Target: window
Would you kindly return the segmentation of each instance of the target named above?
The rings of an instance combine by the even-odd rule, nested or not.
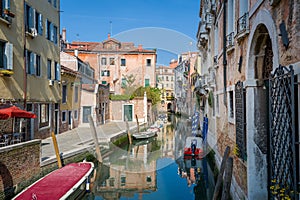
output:
[[[110,58],[110,65],[115,65],[115,61],[114,58]]]
[[[66,123],[66,119],[67,113],[66,111],[62,111],[62,122],[65,123]]]
[[[74,102],[77,103],[78,101],[79,91],[79,87],[77,86],[75,86],[74,93]]]
[[[41,59],[40,55],[36,55],[36,68],[35,75],[37,76],[41,76]]]
[[[58,62],[55,62],[55,80],[60,80],[60,66]]]
[[[50,31],[51,27],[50,29],[51,23],[51,22],[47,20],[49,19],[46,19],[45,26],[45,35],[46,39],[50,40],[51,38],[51,29]]]
[[[38,55],[28,50],[25,51],[26,59],[26,70],[27,74],[35,75],[37,76],[41,76],[41,59],[40,55]]]
[[[123,175],[121,175],[121,186],[125,186],[126,184],[126,177]]]
[[[50,81],[52,78],[52,71],[51,60],[48,59],[47,62],[47,76]]]
[[[63,85],[62,88],[62,103],[66,103],[67,101],[67,85]]]
[[[101,76],[105,76],[109,77],[110,75],[110,71],[108,70],[102,70],[101,72]]]
[[[52,37],[53,39],[51,40],[55,43],[53,44],[57,44],[58,40],[57,35],[57,26],[53,25],[53,30]]]
[[[56,25],[55,25],[47,19],[46,18],[45,27],[45,33],[46,37],[45,35],[46,39],[47,39],[51,41],[55,44],[59,43],[58,42],[58,35],[57,37],[58,29]]]
[[[3,69],[8,70],[12,70],[13,68],[13,45],[9,43],[1,41],[0,42],[0,70]]]
[[[114,185],[115,179],[113,178],[109,178],[109,185],[110,187],[114,187]]]
[[[151,59],[148,59],[146,60],[147,66],[151,66]]]
[[[107,61],[106,57],[102,57],[101,60],[101,65],[107,65]]]
[[[39,12],[35,12],[35,27],[37,31],[37,32],[39,35],[43,35],[43,19],[42,14],[38,13]]]
[[[44,127],[49,126],[49,104],[40,104],[39,107],[40,112],[39,119],[40,123],[40,127]]]
[[[1,17],[7,20],[10,20],[10,18],[6,13],[5,15],[4,10],[10,10],[10,0],[0,0],[0,7]]]
[[[57,7],[57,0],[53,0],[53,5],[56,9]]]
[[[78,117],[78,110],[74,110],[74,119],[76,119],[77,121]]]
[[[227,26],[227,34],[231,34],[229,33],[234,32],[234,17],[235,19],[234,14],[235,16],[234,7],[234,0],[228,0],[227,7],[227,23],[228,21]]]
[[[27,74],[35,74],[35,64],[36,66],[35,59],[35,54],[32,52],[28,50],[25,51],[26,57],[26,70]]]
[[[122,78],[121,87],[124,88],[126,87],[127,83],[127,82],[126,78]]]
[[[126,66],[126,59],[121,59],[121,66]]]
[[[150,85],[150,80],[149,79],[145,79],[145,87],[151,86]]]
[[[229,95],[228,99],[229,97],[228,105],[229,103],[228,108],[229,108],[228,110],[229,114],[228,112],[229,121],[232,121],[234,118],[234,96],[233,91],[229,91]]]

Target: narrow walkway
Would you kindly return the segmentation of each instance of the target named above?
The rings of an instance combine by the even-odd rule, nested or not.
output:
[[[92,148],[94,144],[90,127],[86,126],[87,127],[79,127],[65,132],[57,135],[56,136],[60,154],[63,156],[70,155],[75,155],[82,152]],[[96,127],[97,135],[100,143],[107,143],[111,141],[111,138],[123,133],[126,131],[126,122],[110,122],[103,125]],[[41,157],[42,159],[41,164],[42,166],[55,161],[56,159],[54,148],[52,140],[52,136],[43,140],[42,141],[42,150]],[[130,129],[136,128],[137,126],[135,122],[129,122]]]

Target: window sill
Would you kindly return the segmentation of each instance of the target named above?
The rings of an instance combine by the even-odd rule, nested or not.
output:
[[[6,19],[2,17],[0,17],[0,21],[4,23],[8,26],[12,25],[11,24],[11,19],[9,22],[9,19]]]

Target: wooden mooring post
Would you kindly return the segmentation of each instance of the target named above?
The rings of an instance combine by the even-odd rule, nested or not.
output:
[[[129,128],[128,120],[126,116],[125,115],[126,129],[129,142],[130,146],[132,143],[132,139],[131,134]]]
[[[231,157],[229,157],[226,162],[225,172],[224,176],[224,180],[223,187],[222,196],[221,200],[228,200],[230,196],[230,190],[232,175],[233,162],[233,158]]]
[[[58,146],[56,137],[53,131],[51,134],[53,143],[56,156],[58,164],[58,168],[61,168],[62,167],[62,163],[60,155]]]
[[[230,147],[228,145],[225,150],[223,158],[221,164],[220,169],[217,180],[215,187],[213,196],[213,200],[217,200],[220,192],[221,190],[222,183],[223,179],[224,169],[225,171],[226,162],[229,156],[230,151]]]
[[[93,119],[91,115],[90,114],[88,118],[90,126],[92,135],[94,142],[96,153],[97,159],[101,164],[102,162],[102,157],[99,144],[97,134],[94,123]]]

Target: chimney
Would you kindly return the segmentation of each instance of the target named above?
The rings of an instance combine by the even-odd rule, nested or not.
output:
[[[76,49],[75,48],[74,53],[75,57],[78,57],[78,50]]]
[[[108,34],[108,39],[110,39],[110,35],[111,36],[109,32]]]
[[[62,39],[65,43],[66,41],[66,28],[63,28],[62,31]]]
[[[139,51],[143,49],[142,45],[140,44],[139,43],[138,48]]]

